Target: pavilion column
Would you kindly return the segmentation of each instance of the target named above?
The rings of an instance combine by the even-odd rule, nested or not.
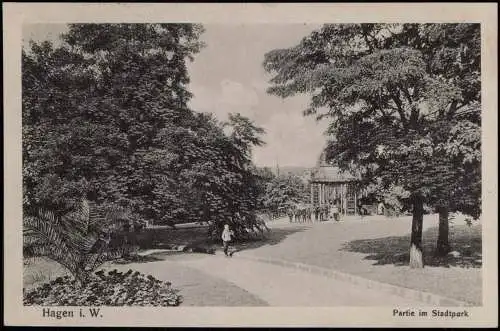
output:
[[[340,184],[339,189],[339,195],[341,203],[341,212],[343,215],[344,211],[344,199],[343,188],[344,190],[343,184]]]
[[[320,204],[320,200],[321,190],[320,183],[317,183],[316,186],[317,202],[317,204]]]
[[[326,184],[323,184],[323,191],[322,189],[323,195],[323,204],[326,204],[326,198],[327,194],[326,189],[327,189]]]
[[[328,188],[325,183],[324,185],[323,183],[323,204],[327,205],[326,204],[328,203],[327,198]]]
[[[314,185],[315,184],[311,183],[311,205],[314,204]]]
[[[346,216],[347,215],[348,199],[347,189],[347,184],[344,184],[344,188],[345,204],[345,208],[344,212]]]
[[[323,201],[324,187],[322,183],[320,185],[320,200],[319,204],[322,205],[323,203]]]
[[[354,214],[356,215],[358,214],[357,205],[357,199],[356,190],[354,193]]]
[[[339,209],[340,208],[339,212],[341,212],[343,209],[343,203],[342,188],[342,184],[340,184],[337,188],[337,193],[336,193],[340,203]]]
[[[346,192],[346,183],[342,184],[342,193],[343,207],[343,211],[345,217],[347,214],[347,209]]]
[[[322,184],[320,183],[318,183],[318,204],[321,205],[322,191]]]

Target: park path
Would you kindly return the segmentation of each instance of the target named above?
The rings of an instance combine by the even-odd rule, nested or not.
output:
[[[408,244],[410,239],[411,215],[397,218],[389,218],[374,216],[360,218],[348,217],[337,223],[333,221],[309,224],[289,224],[286,220],[282,219],[268,223],[272,230],[267,244],[246,249],[238,254],[268,259],[300,263],[324,268],[378,282],[432,294],[442,297],[469,303],[473,305],[482,305],[482,268],[470,267],[464,259],[470,257],[481,258],[481,222],[475,222],[472,226],[468,226],[463,215],[457,215],[450,225],[450,242],[455,249],[461,252],[465,258],[455,260],[448,266],[430,266],[420,270],[412,269],[402,261],[408,258]],[[424,216],[423,231],[423,246],[427,256],[431,258],[438,235],[438,214]]]
[[[423,306],[422,302],[412,301],[405,298],[356,285],[303,271],[235,257],[229,258],[219,255],[214,255],[195,259],[179,260],[175,262],[197,270],[203,273],[229,282],[251,293],[272,306],[292,307],[297,306],[371,306],[418,305]]]
[[[428,268],[417,271],[389,263],[380,265],[365,257],[374,249],[384,252],[389,249],[382,257],[395,255],[403,244],[405,251],[408,239],[404,236],[408,228],[408,220],[349,219],[339,223],[329,222],[310,224],[289,224],[286,218],[267,223],[272,229],[266,242],[256,242],[245,247],[240,247],[232,258],[226,258],[219,250],[216,255],[196,254],[180,254],[167,257],[161,261],[135,265],[136,270],[150,273],[160,279],[173,281],[186,297],[186,305],[233,306],[325,306],[422,306],[435,305],[435,299],[441,305],[456,305],[447,299],[447,291],[456,290],[456,285],[446,287],[446,281],[452,278],[461,284],[457,289],[462,294],[466,284],[475,284],[477,271],[460,268]],[[355,242],[359,239],[363,242],[351,252],[341,248],[345,242]],[[330,273],[361,277],[361,281],[342,276],[332,276]],[[397,291],[373,284],[384,284],[398,287]],[[309,267],[290,267],[295,263],[305,264]],[[326,273],[313,271],[319,268],[331,270]],[[426,229],[432,227],[434,222],[427,221]],[[271,263],[267,260],[281,261],[286,263]],[[414,286],[407,289],[408,279]],[[462,299],[456,295],[449,298]],[[155,255],[154,251],[144,253]],[[430,292],[438,295],[429,296]]]
[[[163,281],[170,281],[173,287],[180,290],[180,293],[183,297],[182,307],[218,307],[269,306],[266,302],[255,295],[236,285],[219,277],[215,277],[178,262],[183,259],[183,261],[203,258],[205,255],[195,254],[167,257],[167,259],[153,262],[118,265],[114,264],[107,267],[110,270],[115,269],[124,272],[129,269],[136,270],[142,273],[154,276],[156,278]]]

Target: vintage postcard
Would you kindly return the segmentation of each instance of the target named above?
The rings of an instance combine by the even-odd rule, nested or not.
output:
[[[371,4],[120,4],[7,3],[3,4],[5,153],[4,188],[5,325],[38,326],[298,326],[459,327],[498,326],[497,219],[497,4]]]

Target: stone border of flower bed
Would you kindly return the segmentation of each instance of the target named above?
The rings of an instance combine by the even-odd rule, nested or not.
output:
[[[330,269],[296,262],[255,256],[247,254],[238,254],[238,258],[262,262],[289,268],[297,269],[314,274],[324,276],[341,281],[345,281],[371,289],[376,289],[391,294],[400,296],[407,299],[416,300],[421,302],[438,306],[444,306],[453,307],[451,306],[461,307],[468,306],[466,307],[477,306],[475,304],[454,299],[427,292],[421,291],[380,282],[357,276],[350,274],[340,272]]]

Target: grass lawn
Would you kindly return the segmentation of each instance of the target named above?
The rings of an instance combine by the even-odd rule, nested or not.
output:
[[[208,230],[207,226],[202,226],[182,227],[180,226],[176,228],[164,227],[147,228],[137,235],[137,243],[142,249],[163,248],[164,245],[169,245],[173,244],[178,245],[198,245],[209,246],[210,244],[208,238]]]
[[[451,257],[443,260],[432,258],[437,236],[437,215],[427,215],[424,220],[423,246],[426,266],[423,270],[413,270],[408,267],[409,234],[411,217],[388,219],[365,218],[364,220],[348,220],[338,223],[329,222],[306,225],[283,224],[274,228],[269,244],[249,248],[249,253],[253,254],[325,267],[378,281],[429,292],[469,302],[478,305],[482,305],[481,232],[481,224],[475,224],[470,227],[460,220],[456,221],[450,225],[450,242],[452,249],[459,252],[460,256],[456,258]],[[289,231],[286,236],[277,240],[272,236],[283,237],[283,230]]]

